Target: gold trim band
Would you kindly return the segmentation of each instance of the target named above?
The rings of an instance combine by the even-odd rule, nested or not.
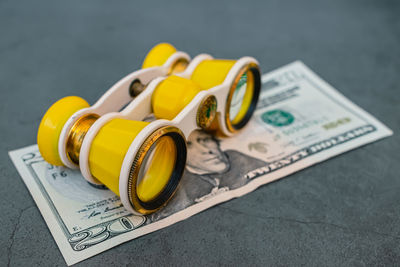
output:
[[[186,143],[183,133],[178,128],[171,126],[165,126],[158,129],[148,136],[137,152],[131,167],[128,180],[128,196],[131,204],[135,210],[143,214],[149,214],[154,212],[165,206],[174,194],[176,190],[183,172],[186,162],[186,156],[187,152]],[[146,155],[150,150],[153,144],[163,136],[169,136],[172,138],[177,149],[174,169],[167,184],[161,193],[153,200],[146,202],[141,201],[137,193],[137,185],[139,173]]]
[[[261,85],[260,78],[260,70],[258,65],[254,63],[250,63],[242,68],[238,73],[235,78],[229,90],[229,93],[226,101],[224,121],[227,128],[230,132],[234,133],[243,128],[250,118],[255,109],[255,105],[257,104],[258,99]],[[246,90],[252,90],[252,98],[248,109],[242,120],[238,123],[234,125],[231,121],[230,116],[230,108],[232,100],[233,95],[238,84],[242,76],[248,72],[250,72],[253,80],[250,87],[247,87]]]
[[[73,125],[69,131],[66,144],[66,152],[67,156],[74,164],[79,165],[79,160],[80,150],[85,136],[89,129],[93,124],[100,116],[96,114],[86,114],[77,120]]]

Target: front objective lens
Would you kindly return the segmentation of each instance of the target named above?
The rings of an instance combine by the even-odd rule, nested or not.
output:
[[[165,126],[158,129],[148,136],[142,144],[137,153],[131,167],[128,182],[128,194],[131,203],[134,209],[143,214],[149,214],[155,212],[167,203],[176,191],[184,170],[186,162],[187,150],[185,138],[183,134],[178,128],[171,126]]]
[[[226,122],[228,129],[232,132],[240,129],[244,127],[250,119],[256,107],[260,91],[261,86],[260,79],[260,73],[258,67],[249,65],[239,73],[236,79],[232,85],[227,101]]]
[[[232,98],[230,107],[229,116],[230,121],[234,124],[238,121],[243,117],[243,113],[245,113],[249,107],[249,103],[246,103],[245,98],[245,94],[250,95],[252,92],[252,90],[247,88],[248,86],[247,80],[248,78],[247,72],[241,76],[239,81],[234,90],[234,92]],[[252,78],[251,74],[250,73],[250,78]]]
[[[177,149],[173,140],[170,136],[163,136],[152,145],[144,158],[141,168],[140,167],[137,183],[137,195],[141,201],[146,202],[153,200],[161,193],[167,184],[171,176],[174,166],[175,166]]]

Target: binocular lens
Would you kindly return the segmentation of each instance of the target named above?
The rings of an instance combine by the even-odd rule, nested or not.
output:
[[[182,132],[178,128],[171,126],[165,126],[155,131],[147,137],[139,149],[131,166],[128,182],[128,197],[135,210],[143,214],[149,214],[156,211],[167,203],[176,190],[182,176],[185,167],[187,151],[185,138]]]
[[[248,109],[250,104],[248,100],[250,99],[251,101],[252,90],[251,90],[247,88],[248,84],[248,76],[246,71],[240,78],[238,83],[237,84],[232,97],[230,109],[229,114],[229,118],[233,124],[234,124],[241,120]],[[250,75],[250,80],[252,77],[252,75]],[[249,84],[251,87],[251,80]]]
[[[234,130],[238,130],[245,126],[250,119],[255,109],[257,103],[261,85],[260,85],[259,81],[260,75],[258,68],[252,66],[248,66],[245,70],[238,75],[236,80],[233,84],[230,94],[228,97],[228,104],[229,106],[226,118],[227,124],[229,128],[233,128]]]
[[[138,197],[141,201],[146,202],[153,200],[163,191],[170,178],[174,168],[177,156],[177,149],[173,140],[170,136],[163,136],[152,145],[144,158],[141,168],[140,167],[137,183],[137,193]]]

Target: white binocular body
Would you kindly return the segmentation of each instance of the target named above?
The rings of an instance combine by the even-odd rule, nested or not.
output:
[[[46,113],[39,128],[38,137],[39,150],[46,161],[55,165],[63,165],[70,168],[79,168],[86,181],[95,184],[103,184],[119,196],[125,208],[134,214],[151,214],[166,205],[177,189],[185,167],[187,154],[186,141],[192,131],[199,129],[230,137],[244,127],[250,119],[256,107],[261,87],[261,79],[258,63],[254,58],[244,57],[237,60],[228,60],[214,59],[210,55],[202,54],[191,60],[186,53],[176,51],[170,44],[160,44],[152,49],[146,58],[142,69],[126,76],[105,93],[93,106],[89,106],[83,99],[76,97],[66,97],[55,103]],[[150,122],[144,119],[152,115],[155,119]]]

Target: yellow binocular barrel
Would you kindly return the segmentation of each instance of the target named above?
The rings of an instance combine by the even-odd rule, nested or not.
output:
[[[92,107],[82,98],[75,96],[71,96],[61,99],[52,105],[45,114],[40,124],[37,137],[37,141],[39,148],[41,154],[46,161],[54,165],[65,166],[72,168],[76,167],[78,164],[79,147],[73,147],[70,145],[78,140],[82,141],[87,130],[76,125],[84,125],[87,129],[98,118],[103,115],[110,112],[118,111],[143,91],[146,85],[155,78],[164,76],[183,71],[189,63],[190,57],[185,53],[177,51],[172,45],[165,43],[160,43],[150,50],[145,59],[141,70],[132,73],[125,77],[108,90]]]
[[[229,92],[225,101],[225,110],[223,114],[218,114],[218,119],[213,121],[213,124],[206,130],[215,131],[227,135],[234,133],[244,127],[250,119],[256,108],[259,96],[261,85],[261,79],[259,67],[256,62],[250,62],[239,69],[232,80],[229,80]],[[203,90],[206,90],[214,87],[224,82],[228,74],[236,63],[234,60],[211,60],[203,60],[194,71],[190,79],[197,83]]]
[[[219,60],[207,55],[200,55],[192,60],[190,64],[180,73],[166,77],[153,79],[139,95],[120,112],[111,112],[105,115],[89,114],[75,122],[69,133],[69,142],[66,143],[67,151],[71,152],[69,157],[79,164],[82,173],[88,181],[103,184],[120,197],[125,208],[135,214],[150,214],[164,206],[176,191],[185,167],[187,154],[186,139],[193,130],[201,128],[212,132],[216,131],[229,136],[244,127],[251,117],[256,107],[261,86],[260,71],[256,59],[247,57],[236,60]],[[143,67],[158,65],[166,58],[147,56]],[[143,121],[145,117],[152,114],[157,120],[150,122]],[[64,102],[71,105],[67,98]],[[182,63],[175,63],[180,68]],[[55,132],[49,131],[49,136]]]

